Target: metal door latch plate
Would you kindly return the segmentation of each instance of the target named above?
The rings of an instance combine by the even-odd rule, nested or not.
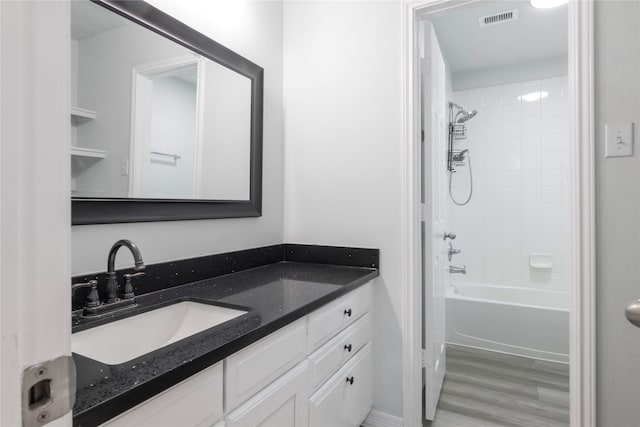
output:
[[[75,403],[76,387],[76,376],[75,365],[71,356],[62,356],[53,360],[29,367],[23,372],[22,381],[22,418],[24,427],[34,427],[41,426],[61,417],[71,411]]]

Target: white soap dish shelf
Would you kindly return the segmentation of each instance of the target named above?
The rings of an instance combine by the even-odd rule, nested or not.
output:
[[[539,270],[551,270],[553,265],[552,261],[552,257],[550,254],[542,253],[531,253],[529,256],[529,267]]]

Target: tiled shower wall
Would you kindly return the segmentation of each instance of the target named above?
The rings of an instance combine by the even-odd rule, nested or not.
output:
[[[451,100],[468,110],[477,110],[478,114],[467,123],[467,140],[454,141],[454,150],[469,149],[473,178],[473,196],[467,206],[457,206],[449,199],[452,230],[459,236],[452,243],[463,252],[455,257],[450,264],[467,266],[467,276],[455,275],[454,282],[469,282],[508,286],[518,286],[565,290],[569,288],[569,248],[568,123],[567,77],[561,77],[454,92]],[[469,191],[469,160],[453,174],[452,191],[457,201],[464,201]],[[551,269],[530,267],[530,254],[543,254],[551,256]],[[536,94],[547,95],[540,100],[525,101]]]

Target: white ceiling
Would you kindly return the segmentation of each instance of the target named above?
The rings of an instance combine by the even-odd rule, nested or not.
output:
[[[110,30],[127,25],[129,21],[122,17],[92,2],[91,1],[71,1],[71,37],[76,40],[80,40]]]
[[[566,5],[550,9],[536,9],[531,7],[528,0],[512,0],[510,1],[483,1],[469,5],[450,9],[430,16],[435,28],[441,48],[453,73],[525,62],[567,55],[568,35],[568,18]],[[518,9],[518,20],[493,25],[480,28],[477,18],[511,10]]]

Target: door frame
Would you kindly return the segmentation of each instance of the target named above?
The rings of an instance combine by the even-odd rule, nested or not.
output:
[[[570,139],[569,144],[571,179],[571,247],[572,255],[570,293],[570,418],[572,427],[596,427],[595,348],[595,214],[594,109],[594,0],[570,0],[568,15],[568,63],[570,122]],[[401,312],[403,380],[403,419],[406,426],[421,425],[422,350],[421,345],[422,323],[420,285],[420,243],[418,234],[420,221],[420,198],[419,131],[420,97],[418,79],[419,54],[417,50],[418,18],[426,13],[460,6],[476,0],[403,0],[403,74],[402,215],[402,308]]]
[[[0,2],[0,93],[0,189],[0,282],[0,328],[1,332],[0,355],[0,425],[23,426],[23,373],[27,368],[64,356],[71,356],[71,226],[70,197],[71,193],[70,160],[71,130],[70,116],[71,98],[69,77],[71,60],[69,2]],[[72,426],[72,415],[71,410],[52,423],[59,426]],[[64,391],[61,386],[55,389],[53,399]],[[49,407],[51,419],[58,415]]]

